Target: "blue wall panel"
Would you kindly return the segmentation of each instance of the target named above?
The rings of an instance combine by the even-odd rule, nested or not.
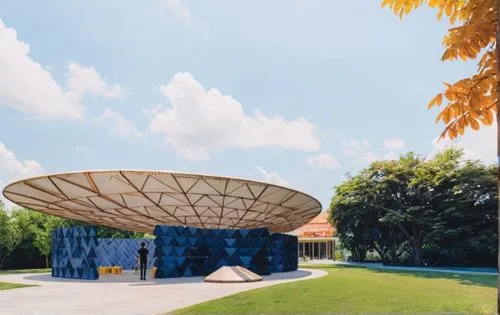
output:
[[[223,266],[231,266],[240,265],[263,276],[270,274],[268,258],[268,249],[269,233],[267,229],[203,229],[191,227],[169,226],[156,226],[154,231],[156,248],[155,255],[157,262],[156,278],[164,278],[198,276],[205,276],[209,274]]]
[[[111,266],[115,265],[120,266],[125,270],[131,270],[135,267],[140,268],[137,263],[138,257],[138,250],[140,247],[141,242],[145,242],[149,252],[148,257],[148,268],[152,267],[154,263],[154,257],[155,247],[153,239],[129,239],[107,238],[98,238],[98,258],[97,262],[98,266]]]
[[[297,236],[277,233],[275,233],[270,235],[269,244],[269,266],[271,273],[278,272],[295,271],[298,267],[298,240]]]
[[[97,256],[97,250],[98,242],[95,234],[95,230],[91,227],[73,227],[71,228],[57,228],[52,234],[52,276],[55,277],[93,280],[98,279],[97,264],[96,260]]]

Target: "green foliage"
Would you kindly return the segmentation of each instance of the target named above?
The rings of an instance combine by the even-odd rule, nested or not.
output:
[[[82,226],[89,225],[86,223],[65,219],[31,210],[30,209],[18,208],[12,209],[11,214],[9,216],[1,204],[0,207],[0,270],[2,267],[2,262],[5,261],[5,267],[11,269],[15,269],[44,267],[48,268],[50,260],[52,232],[57,228],[61,227]],[[103,238],[142,238],[145,234],[126,231],[105,227],[98,226],[96,229],[97,236]]]
[[[97,228],[96,226],[96,231],[97,237],[102,238],[142,238],[144,235],[144,233],[140,233],[128,231],[112,228],[100,226],[98,226]]]
[[[1,270],[7,256],[11,254],[14,249],[18,246],[22,238],[20,229],[15,225],[13,224],[11,219],[5,208],[3,203],[0,200],[0,270]]]
[[[495,190],[495,166],[488,167],[477,161],[461,162],[462,152],[456,149],[447,149],[430,160],[425,160],[411,153],[402,156],[396,161],[377,161],[337,187],[329,209],[330,220],[335,224],[341,241],[353,254],[354,260],[364,260],[367,250],[375,249],[384,263],[422,265],[420,264],[444,265],[496,266],[496,207],[498,200]]]

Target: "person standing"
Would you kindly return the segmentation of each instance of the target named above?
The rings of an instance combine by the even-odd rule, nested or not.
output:
[[[141,247],[138,251],[140,264],[140,273],[141,277],[140,280],[146,280],[146,273],[147,265],[148,251],[145,247],[145,243],[143,242],[139,245],[141,245]]]

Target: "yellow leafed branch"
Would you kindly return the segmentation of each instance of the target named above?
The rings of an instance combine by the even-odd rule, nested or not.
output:
[[[497,69],[496,48],[496,28],[498,4],[498,0],[382,0],[382,7],[388,7],[397,15],[402,18],[413,10],[425,4],[438,10],[437,16],[439,20],[445,15],[451,23],[460,25],[449,30],[443,41],[444,51],[442,61],[461,59],[465,61],[476,59],[480,56],[478,64],[478,72],[470,78],[466,78],[452,84],[445,83],[446,88],[443,92],[436,95],[428,104],[429,109],[435,106],[440,107],[445,99],[446,104],[436,118],[436,122],[442,121],[446,126],[440,138],[448,136],[451,140],[463,134],[466,128],[470,127],[474,130],[480,129],[480,125],[491,125],[494,120],[494,114],[497,110],[497,84],[499,77]]]

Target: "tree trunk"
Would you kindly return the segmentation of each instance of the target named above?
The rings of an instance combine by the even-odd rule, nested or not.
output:
[[[500,74],[500,50],[498,46],[500,41],[500,0],[496,0],[497,18],[497,24],[496,41],[497,63],[497,190],[500,196],[500,128],[499,130],[500,122],[500,107],[499,103],[500,99],[500,80],[498,77]],[[497,314],[500,314],[500,281],[498,281],[497,286]],[[500,235],[500,201],[497,206],[497,223],[498,235]],[[500,252],[499,250],[497,260],[499,271],[500,269]],[[498,237],[499,241],[500,243],[500,237]]]
[[[45,254],[45,256],[46,268],[49,268],[49,265],[48,254]]]
[[[375,251],[378,253],[381,259],[383,264],[386,264],[388,262],[386,257],[386,253],[379,248],[378,246],[374,246]]]
[[[1,271],[6,257],[7,256],[2,256],[0,260],[0,269]]]
[[[500,74],[500,50],[498,47],[498,43],[500,43],[500,0],[496,0],[497,18],[497,35],[495,48],[497,52],[497,191],[500,197],[500,128],[499,130],[500,122],[500,107],[499,103],[500,99],[500,80],[498,77]],[[497,283],[497,314],[500,314],[500,280]],[[497,206],[497,223],[498,235],[500,235],[500,201]],[[499,271],[500,269],[500,252],[499,250],[497,260]],[[500,237],[498,237],[498,241],[500,242]]]
[[[412,242],[413,252],[413,264],[416,266],[421,266],[422,262],[422,238],[420,237],[414,237]]]

